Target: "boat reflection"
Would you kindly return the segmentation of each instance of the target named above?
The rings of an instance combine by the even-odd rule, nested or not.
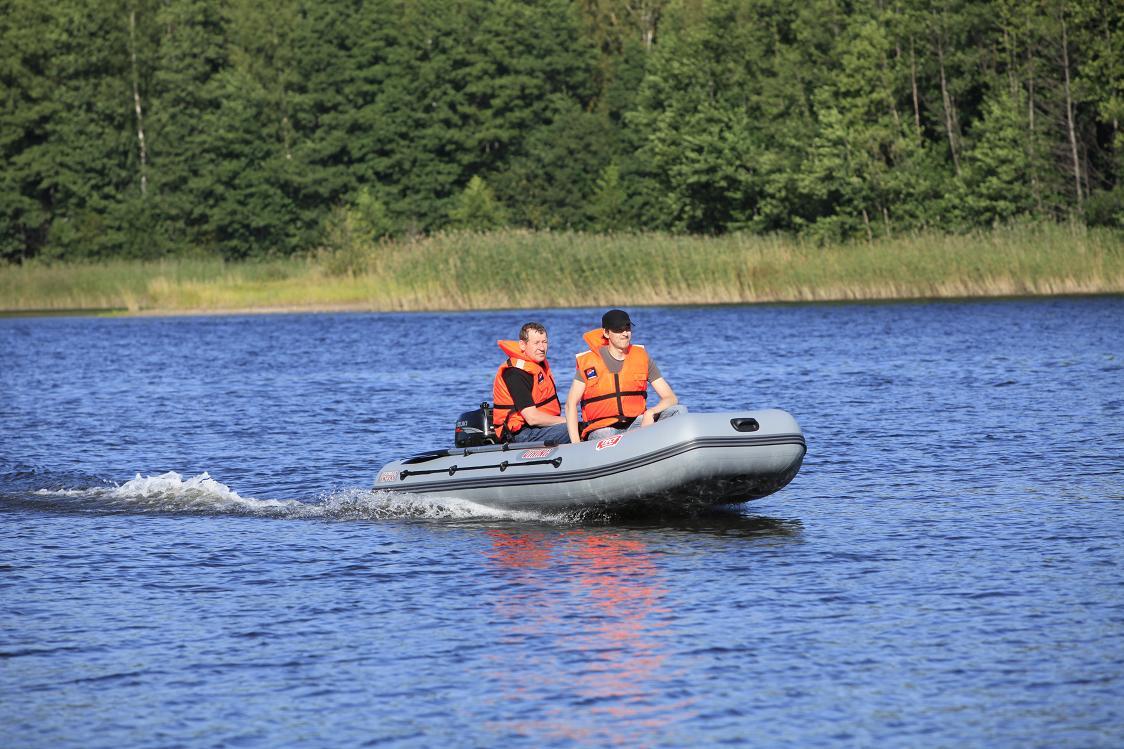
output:
[[[803,532],[803,523],[797,519],[786,519],[743,514],[739,506],[730,506],[687,512],[654,512],[647,508],[636,512],[586,513],[580,519],[584,526],[611,526],[624,529],[651,531],[702,533],[727,537],[764,539],[770,537],[789,539],[797,537]]]
[[[738,507],[691,513],[585,515],[565,518],[566,525],[529,527],[519,523],[481,528],[488,540],[484,552],[495,580],[493,606],[495,628],[501,633],[489,679],[495,714],[506,716],[490,724],[498,739],[533,736],[539,744],[552,743],[639,746],[667,743],[691,745],[691,735],[674,735],[705,709],[705,696],[683,688],[692,681],[690,661],[676,649],[693,620],[670,581],[666,543],[681,547],[684,533],[707,536],[706,545],[751,542],[757,544],[800,543],[804,525],[798,520],[745,515]]]
[[[496,711],[508,717],[491,725],[498,734],[532,736],[542,740],[634,746],[649,745],[670,724],[693,716],[695,700],[674,697],[676,683],[682,681],[681,667],[668,664],[671,642],[662,573],[647,543],[616,530],[526,531],[491,529],[489,559],[507,582],[498,589],[496,609],[505,629],[499,650],[515,657],[497,656],[492,676],[502,696]]]

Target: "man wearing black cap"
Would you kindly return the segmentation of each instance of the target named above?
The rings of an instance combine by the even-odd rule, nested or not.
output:
[[[632,322],[627,312],[614,308],[602,316],[602,327],[587,332],[583,337],[591,348],[577,355],[577,371],[566,403],[566,424],[572,442],[608,437],[636,427],[649,426],[663,412],[670,416],[677,401],[677,397],[641,344],[632,344]],[[647,407],[647,390],[649,383],[661,399],[654,407]],[[579,402],[582,410],[582,421],[577,420]]]

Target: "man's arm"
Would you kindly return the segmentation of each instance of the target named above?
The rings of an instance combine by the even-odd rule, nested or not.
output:
[[[568,394],[565,409],[565,418],[571,443],[576,443],[580,442],[580,437],[578,417],[578,408],[585,388],[585,384],[582,380],[575,379],[572,383]]]
[[[564,419],[559,415],[547,413],[534,405],[532,390],[533,380],[530,373],[512,367],[504,372],[504,379],[512,396],[513,409],[522,415],[527,425],[537,427],[563,423]]]
[[[560,415],[550,414],[535,406],[530,406],[520,411],[527,424],[531,426],[546,426],[563,423],[565,419]]]
[[[660,397],[660,401],[656,405],[649,408],[643,414],[641,425],[643,427],[651,425],[655,420],[655,416],[670,407],[677,404],[678,400],[676,395],[670,386],[664,378],[660,377],[650,383],[652,387]]]
[[[548,413],[536,407],[532,406],[524,409],[520,412],[523,416],[527,424],[531,426],[546,426],[563,423],[565,419],[560,415],[556,415]]]

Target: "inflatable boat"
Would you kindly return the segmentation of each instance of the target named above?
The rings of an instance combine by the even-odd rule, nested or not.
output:
[[[784,410],[714,413],[693,413],[683,409],[673,417],[605,439],[574,444],[531,443],[487,444],[434,450],[385,465],[379,473],[374,489],[463,499],[494,508],[555,511],[589,508],[622,509],[636,507],[688,509],[749,501],[772,494],[788,484],[796,476],[806,452],[806,441],[795,419]],[[458,421],[457,438],[469,428]]]

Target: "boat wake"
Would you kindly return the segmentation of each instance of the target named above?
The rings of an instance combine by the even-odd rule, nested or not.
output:
[[[82,488],[38,489],[29,493],[37,508],[66,512],[138,513],[224,515],[341,520],[394,519],[437,520],[480,520],[549,521],[553,516],[535,512],[499,510],[460,499],[406,494],[355,488],[338,490],[307,501],[292,499],[285,500],[244,497],[206,472],[186,478],[177,472],[171,471],[159,475],[145,476],[138,474],[126,483]]]
[[[124,484],[78,474],[64,476],[34,469],[17,472],[0,472],[0,509],[27,510],[70,514],[145,514],[250,517],[339,521],[400,520],[491,525],[512,523],[563,526],[624,525],[630,527],[722,528],[759,532],[757,526],[746,526],[761,519],[747,518],[735,510],[719,508],[691,511],[646,507],[639,510],[588,507],[570,510],[506,510],[484,506],[465,499],[360,488],[343,488],[305,499],[275,499],[244,496],[206,472],[186,477],[174,471],[145,476],[138,473]],[[792,531],[786,524],[779,530]],[[779,528],[765,528],[772,533]]]

